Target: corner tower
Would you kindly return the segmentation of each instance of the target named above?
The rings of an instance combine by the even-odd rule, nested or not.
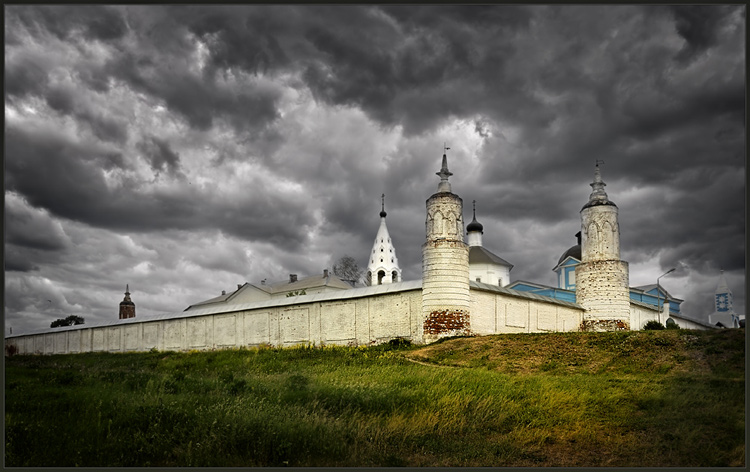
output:
[[[575,267],[576,291],[576,301],[586,309],[582,329],[600,331],[606,330],[629,329],[630,309],[628,263],[620,260],[620,244],[618,214],[618,209],[614,202],[610,201],[604,189],[606,184],[602,181],[598,160],[595,167],[594,182],[590,184],[593,189],[588,202],[583,207],[581,211],[581,263]]]
[[[442,157],[442,168],[437,174],[440,178],[437,192],[426,201],[426,241],[422,247],[423,274],[422,287],[423,342],[432,342],[442,337],[468,334],[470,330],[469,251],[463,240],[462,198],[451,192],[451,186],[448,179],[452,174],[448,169],[446,153]]]
[[[124,319],[131,318],[135,317],[135,305],[132,301],[130,297],[129,287],[130,286],[126,285],[126,289],[125,296],[123,300],[119,305],[119,319]]]
[[[370,256],[367,270],[366,279],[367,285],[377,285],[394,283],[401,281],[401,272],[396,254],[395,248],[392,243],[386,224],[386,218],[387,214],[384,209],[384,195],[383,193],[380,217],[381,221]]]

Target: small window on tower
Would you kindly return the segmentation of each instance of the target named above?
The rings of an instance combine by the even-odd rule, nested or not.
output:
[[[498,280],[498,286],[503,286],[503,280],[504,279],[500,278]]]
[[[477,282],[481,282],[481,277],[477,277],[476,280]]]

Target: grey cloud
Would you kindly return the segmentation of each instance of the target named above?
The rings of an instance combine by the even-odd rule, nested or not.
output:
[[[68,238],[58,223],[45,213],[27,206],[18,197],[6,196],[5,215],[6,230],[5,237],[5,242],[19,246],[47,251],[56,251],[66,249],[69,244]]]
[[[147,231],[158,231],[170,228],[182,229],[219,228],[230,234],[249,239],[266,239],[286,247],[297,247],[308,238],[306,228],[314,224],[306,202],[270,191],[274,183],[257,180],[247,183],[256,190],[235,200],[215,199],[209,194],[203,193],[203,199],[198,198],[193,190],[183,186],[178,193],[137,193],[134,188],[110,189],[104,181],[103,165],[112,160],[110,155],[69,142],[63,138],[19,129],[9,126],[6,130],[6,187],[24,196],[34,206],[47,209],[55,215],[105,228]],[[162,155],[159,159],[171,159]]]
[[[31,94],[41,94],[45,87],[48,79],[46,67],[42,58],[30,54],[28,55],[6,56],[5,79],[4,77],[6,95],[10,99],[21,97]]]
[[[168,143],[163,140],[153,136],[148,136],[138,143],[137,147],[146,157],[153,170],[157,172],[165,171],[174,176],[180,169],[180,158],[178,154],[172,150]]]
[[[676,61],[683,62],[688,61],[696,55],[701,53],[716,44],[718,31],[725,19],[738,6],[722,5],[674,5],[669,8],[674,16],[676,32],[687,42],[675,57]]]
[[[6,244],[4,252],[4,267],[5,271],[27,272],[39,270],[39,266],[33,263],[28,256],[29,251],[12,244]]]
[[[68,6],[56,6],[44,5],[20,6],[16,5],[6,11],[14,16],[28,29],[34,31],[45,31],[53,34],[62,40],[69,40],[74,39],[75,35],[80,35],[85,39],[89,40],[110,41],[118,39],[125,35],[127,31],[127,26],[118,9],[110,6],[88,5],[84,8]]]
[[[128,137],[127,124],[108,117],[106,116],[107,112],[94,111],[86,102],[85,97],[77,96],[75,91],[67,88],[57,87],[52,87],[46,92],[45,97],[48,104],[51,108],[63,114],[72,116],[76,118],[81,122],[86,123],[96,137],[104,141],[110,141],[115,143],[122,144],[126,142]]]

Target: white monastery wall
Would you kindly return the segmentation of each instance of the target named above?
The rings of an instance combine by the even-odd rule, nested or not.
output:
[[[648,308],[631,302],[630,311],[630,330],[642,330],[646,323],[653,320],[658,321],[664,324],[665,322],[660,319],[658,311],[654,308]]]
[[[515,296],[505,293],[495,293],[489,290],[475,290],[471,292],[472,297],[471,318],[471,330],[473,334],[485,335],[490,334],[544,332],[557,332],[578,331],[582,320],[583,310],[572,304],[562,304],[544,300],[545,297],[537,296],[532,297],[519,295]]]
[[[285,300],[288,304],[271,301],[244,308],[233,305],[222,312],[206,309],[152,317],[139,317],[115,321],[103,326],[76,326],[56,328],[51,332],[15,335],[6,339],[6,345],[15,344],[20,354],[52,354],[94,352],[134,352],[155,349],[165,351],[209,350],[259,346],[264,344],[285,347],[301,344],[365,345],[385,342],[396,337],[406,338],[416,343],[424,342],[425,319],[422,314],[422,293],[419,280],[386,286],[368,287],[386,292],[359,296],[336,294],[315,297],[303,296]],[[470,332],[476,334],[576,331],[581,323],[583,310],[574,304],[556,303],[547,298],[472,282]]]
[[[201,313],[210,310],[194,311],[172,314],[173,318],[144,317],[119,320],[108,325],[86,327],[85,325],[57,328],[52,331],[6,338],[6,344],[14,344],[21,354],[54,354],[88,352],[124,352],[147,351],[151,349],[180,351],[221,349],[268,344],[284,347],[299,344],[369,344],[383,342],[396,337],[403,337],[416,342],[422,342],[421,296],[420,281],[409,283],[403,290],[366,296],[337,299],[329,294],[326,300],[305,301],[306,296],[295,297],[284,304],[278,302],[258,303],[259,307],[214,313]]]

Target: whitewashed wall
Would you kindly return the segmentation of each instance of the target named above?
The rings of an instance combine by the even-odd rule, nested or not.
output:
[[[396,337],[404,337],[416,342],[422,342],[421,289],[411,289],[357,298],[333,299],[276,306],[264,306],[253,309],[201,315],[185,312],[184,316],[167,319],[133,318],[131,322],[99,327],[70,327],[54,331],[6,338],[6,345],[13,343],[21,354],[54,354],[88,352],[127,352],[156,350],[211,350],[270,344],[276,346],[290,346],[298,344],[342,344],[363,345],[383,342]]]
[[[653,320],[663,323],[665,322],[660,320],[659,312],[653,308],[648,308],[631,302],[630,307],[630,330],[642,330],[646,323]]]
[[[578,331],[584,311],[569,304],[560,304],[541,300],[542,296],[536,299],[489,291],[479,290],[472,290],[471,331],[481,335],[500,333],[561,332]]]
[[[222,349],[269,344],[282,347],[303,344],[367,345],[386,341],[395,337],[403,337],[418,343],[424,342],[423,335],[422,293],[419,280],[357,290],[387,292],[360,296],[353,290],[348,293],[298,297],[294,299],[271,301],[254,308],[203,314],[184,312],[168,319],[137,318],[114,321],[108,326],[60,328],[47,332],[7,337],[5,345],[15,345],[21,354],[53,354],[91,352],[124,352],[147,351],[151,349],[180,351]],[[580,306],[506,288],[471,282],[470,301],[470,332],[480,335],[514,333],[579,331],[584,311]],[[656,311],[633,303],[631,307],[631,329],[641,329],[647,321],[658,318]],[[707,329],[711,326],[672,316],[680,327],[690,329]]]

